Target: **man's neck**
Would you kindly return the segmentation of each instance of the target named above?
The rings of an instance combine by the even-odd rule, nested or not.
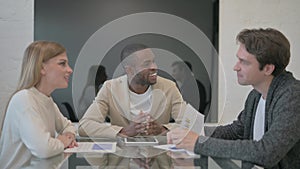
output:
[[[253,86],[254,88],[255,89],[260,93],[262,94],[262,98],[265,99],[267,98],[268,91],[274,77],[275,76],[269,76],[265,81],[256,86]]]
[[[135,93],[140,94],[142,94],[146,92],[149,87],[149,85],[134,84],[130,84],[128,85],[130,90]]]

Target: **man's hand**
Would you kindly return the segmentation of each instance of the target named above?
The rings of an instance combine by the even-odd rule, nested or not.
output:
[[[138,124],[139,123],[131,122],[129,126],[122,128],[120,132],[119,133],[121,136],[126,137],[132,137],[137,135],[138,134],[140,133],[136,130],[135,126],[136,127]]]
[[[133,158],[132,160],[137,164],[138,164],[139,167],[143,169],[150,169],[153,163],[154,159],[152,158],[142,158],[144,159],[140,158]]]
[[[127,137],[131,137],[136,136],[136,135],[145,133],[146,129],[146,123],[143,123],[146,121],[147,115],[141,111],[133,120],[133,121],[130,122],[129,126],[127,126],[121,129],[121,132],[120,130],[119,135]]]
[[[145,134],[148,135],[158,135],[165,134],[168,130],[162,125],[156,122],[152,117],[148,115],[147,118],[146,123],[147,121],[146,126]]]
[[[176,148],[181,148],[186,149],[193,152],[196,141],[199,136],[198,134],[192,131],[190,131],[187,129],[176,128],[167,133],[167,136],[168,144],[176,144]]]

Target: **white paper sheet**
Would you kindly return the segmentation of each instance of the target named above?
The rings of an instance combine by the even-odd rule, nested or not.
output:
[[[78,142],[78,147],[70,148],[65,149],[64,152],[69,153],[85,152],[89,152],[106,153],[111,153],[116,151],[116,142]]]
[[[200,156],[198,155],[193,152],[189,151],[185,149],[180,149],[175,147],[177,146],[174,144],[166,144],[164,145],[160,145],[152,146],[155,148],[162,149],[173,152],[184,152],[188,154],[186,155],[193,156]]]
[[[186,108],[181,125],[182,128],[187,128],[196,133],[200,135],[204,135],[204,115],[199,112],[193,107],[189,104],[187,104]]]
[[[165,145],[160,145],[152,146],[155,148],[162,149],[174,152],[183,152],[187,150],[183,149],[179,149],[175,147],[177,146],[174,144],[163,144]]]

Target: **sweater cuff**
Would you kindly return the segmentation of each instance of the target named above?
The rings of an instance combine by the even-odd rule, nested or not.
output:
[[[202,154],[200,153],[202,144],[206,141],[208,141],[206,140],[210,137],[203,136],[199,136],[196,141],[195,144],[194,148],[194,152],[197,154]]]

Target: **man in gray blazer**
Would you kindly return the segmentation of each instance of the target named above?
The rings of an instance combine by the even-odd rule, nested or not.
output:
[[[157,73],[157,66],[154,60],[155,57],[151,49],[144,45],[140,44],[130,44],[124,48],[121,54],[122,65],[126,73],[127,74],[105,82],[96,97],[94,101],[88,109],[79,123],[79,133],[81,136],[104,137],[114,138],[117,136],[125,136],[123,137],[141,135],[160,135],[164,134],[168,131],[175,125],[181,122],[182,115],[185,105],[181,95],[174,82],[158,76]],[[108,115],[111,121],[111,125],[105,124],[105,117]],[[168,123],[171,118],[175,119],[175,123]]]
[[[180,129],[176,129],[168,133],[168,142],[177,144],[177,147],[188,149],[202,155],[242,160],[242,168],[251,168],[255,165],[275,169],[300,169],[300,82],[293,77],[292,73],[285,71],[290,59],[290,45],[288,39],[280,32],[274,29],[269,28],[267,29],[245,29],[236,36],[240,46],[237,52],[237,62],[233,69],[237,72],[238,83],[242,85],[251,85],[254,89],[249,93],[243,109],[237,119],[232,124],[217,127],[210,136],[198,136],[198,134],[190,131]]]

